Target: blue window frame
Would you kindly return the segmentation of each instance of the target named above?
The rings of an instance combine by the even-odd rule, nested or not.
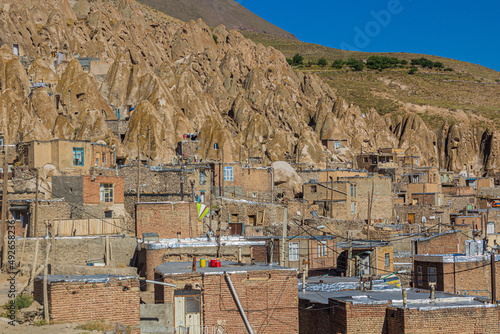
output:
[[[74,147],[73,150],[73,165],[76,166],[84,166],[84,148],[80,148]]]
[[[233,167],[224,167],[224,181],[233,181]]]

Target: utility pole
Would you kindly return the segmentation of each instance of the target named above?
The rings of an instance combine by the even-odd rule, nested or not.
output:
[[[326,199],[325,206],[326,208],[326,203],[329,202],[329,195],[327,187],[325,191],[326,193]],[[328,184],[329,178],[329,172],[327,168],[326,179],[325,185],[326,184]],[[330,214],[332,210],[330,203]],[[331,216],[330,217],[331,219]]]
[[[147,132],[148,148],[148,154],[147,163],[148,167],[150,165],[151,153],[150,135],[150,130],[149,126]]]
[[[330,193],[330,219],[334,218],[333,217],[333,177],[330,176],[330,186],[331,184]]]
[[[222,157],[221,155],[222,167],[222,173],[223,171],[222,180],[222,197],[225,196],[224,189],[224,148],[221,149],[222,153],[221,151]]]
[[[373,200],[374,190],[374,179],[372,179],[372,184],[371,193],[369,190],[368,197],[369,202],[368,209],[368,216],[367,235],[370,245],[370,249],[371,247],[370,229],[371,221],[371,217]]]
[[[211,230],[212,228],[212,205],[213,187],[214,177],[214,173],[212,168],[210,168],[211,175],[210,184],[210,189],[209,208],[209,224]]]
[[[2,185],[3,189],[2,200],[2,207],[1,218],[2,222],[1,231],[1,238],[0,242],[2,243],[2,266],[6,265],[7,255],[7,221],[8,203],[7,199],[8,193],[8,149],[5,142],[6,138],[4,138],[4,142],[3,151],[4,155],[3,174],[3,181]]]
[[[217,227],[217,258],[220,258],[221,256],[221,221],[221,217],[218,218]]]
[[[491,254],[491,289],[492,303],[495,304],[497,303],[496,290],[496,271],[495,258],[495,254]]]
[[[305,215],[305,200],[306,202],[304,191],[304,184],[302,184],[302,208],[301,221],[301,225],[304,225]]]
[[[280,265],[284,267],[286,265],[285,256],[286,252],[287,236],[287,209],[285,206],[284,211],[283,223],[282,234],[282,239],[280,244],[281,252],[280,261]]]
[[[39,195],[39,171],[37,167],[36,170],[36,185],[35,204],[34,224],[34,228],[33,235],[35,237],[37,237],[37,225],[38,215]]]
[[[137,136],[137,148],[138,152],[137,165],[137,203],[141,202],[140,201],[140,176],[141,178],[140,171],[140,144],[139,142],[140,138],[139,131],[138,129]]]
[[[348,244],[348,248],[347,267],[347,277],[351,277],[352,275],[352,240],[348,231],[347,234]]]

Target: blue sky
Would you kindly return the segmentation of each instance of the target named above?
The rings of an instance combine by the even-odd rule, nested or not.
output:
[[[370,52],[403,52],[429,54],[462,60],[486,66],[500,71],[500,0],[478,0],[474,1],[454,0],[340,0],[321,1],[317,0],[300,1],[294,0],[238,0],[243,6],[272,23],[297,36],[301,41],[319,44],[335,48],[348,49]]]

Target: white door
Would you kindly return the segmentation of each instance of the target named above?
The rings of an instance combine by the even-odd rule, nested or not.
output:
[[[200,301],[201,296],[199,290],[178,290],[174,292],[174,324],[178,333],[201,334]]]

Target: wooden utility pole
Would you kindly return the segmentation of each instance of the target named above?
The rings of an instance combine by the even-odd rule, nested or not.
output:
[[[7,221],[8,203],[7,199],[8,193],[8,148],[5,143],[6,138],[4,138],[4,142],[3,151],[4,155],[3,174],[3,181],[2,185],[3,189],[2,200],[2,207],[1,218],[2,222],[1,231],[1,237],[0,241],[2,244],[2,266],[6,265],[7,255]]]
[[[210,183],[210,187],[209,210],[209,224],[211,230],[212,228],[212,206],[213,188],[213,181],[214,173],[211,167],[210,169],[211,175]]]
[[[371,193],[369,190],[368,197],[369,202],[368,209],[368,217],[367,232],[367,236],[370,243],[370,249],[371,247],[370,229],[371,221],[371,217],[373,201],[374,191],[374,179],[372,179],[372,184]]]
[[[140,190],[141,192],[140,181],[141,176],[140,173],[140,155],[139,130],[137,133],[137,148],[138,152],[137,165],[137,203],[141,202],[140,201]]]
[[[222,167],[222,197],[226,196],[225,195],[224,190],[224,175],[225,177],[224,168],[224,148],[222,148],[221,151],[222,157],[221,155]]]
[[[347,268],[346,273],[347,271],[347,277],[351,277],[352,275],[352,240],[349,232],[347,232],[348,246],[348,253],[347,264]]]
[[[287,236],[287,209],[285,206],[284,211],[283,223],[282,234],[282,239],[280,245],[281,250],[280,263],[281,266],[286,266],[285,256],[286,252]]]
[[[328,189],[324,190],[326,191],[326,199],[325,206],[326,208],[326,203],[329,202],[329,196]],[[326,178],[326,182],[324,183],[328,184],[329,178],[329,173],[327,168]],[[330,204],[330,214],[332,210],[331,205]]]
[[[47,323],[49,322],[50,318],[49,319],[48,300],[48,290],[47,283],[48,269],[48,265],[50,250],[51,243],[50,243],[49,239],[47,239],[46,248],[47,246],[43,274],[43,300],[44,318]],[[33,279],[34,281],[34,276]]]
[[[496,291],[496,271],[495,258],[495,254],[491,254],[491,289],[492,303],[495,304],[496,304],[497,300]]]
[[[148,127],[147,133],[148,149],[147,165],[149,166],[150,164],[151,155],[151,151],[150,134],[150,128]]]
[[[39,171],[37,167],[36,172],[36,185],[35,204],[34,223],[34,227],[33,236],[36,237],[37,237],[37,221],[39,217],[38,216],[39,195]]]
[[[330,177],[330,186],[331,184],[330,193],[330,219],[334,218],[333,217],[333,177]]]
[[[220,222],[221,217],[218,218],[217,227],[217,258],[220,258],[221,256],[221,220]]]

